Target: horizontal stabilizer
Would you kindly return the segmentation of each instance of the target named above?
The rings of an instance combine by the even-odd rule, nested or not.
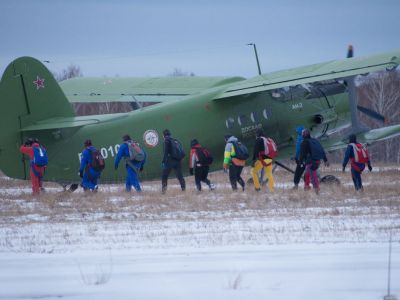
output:
[[[66,128],[83,127],[81,126],[91,125],[118,119],[125,118],[123,117],[128,115],[125,113],[120,114],[101,115],[91,116],[72,117],[58,118],[54,118],[36,122],[33,124],[25,127],[20,130],[24,132],[29,131],[49,130]]]

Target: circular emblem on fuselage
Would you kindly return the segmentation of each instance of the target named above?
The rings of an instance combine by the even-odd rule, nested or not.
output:
[[[158,145],[159,141],[159,137],[157,131],[153,130],[148,130],[144,132],[143,138],[145,145],[152,148]]]

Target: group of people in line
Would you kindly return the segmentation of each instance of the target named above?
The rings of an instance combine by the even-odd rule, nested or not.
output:
[[[300,126],[295,129],[297,133],[295,158],[296,164],[296,169],[294,173],[294,189],[297,189],[301,178],[304,172],[304,190],[310,190],[312,185],[315,192],[319,193],[319,181],[317,171],[322,160],[326,166],[330,166],[324,150],[318,139],[312,138],[309,129]],[[255,191],[261,191],[260,173],[267,175],[269,192],[273,192],[275,184],[272,171],[273,162],[278,153],[278,149],[273,139],[267,137],[262,129],[257,129],[256,133],[251,166],[251,174]],[[147,155],[141,145],[134,140],[125,133],[114,161],[114,167],[116,171],[122,158],[125,163],[126,173],[125,190],[131,193],[132,187],[138,192],[142,191],[139,179],[139,174],[143,169],[147,159]],[[164,137],[161,183],[161,189],[163,194],[167,192],[168,178],[173,169],[183,191],[186,191],[186,183],[182,171],[182,162],[185,156],[184,150],[180,141],[172,137],[170,130],[166,129],[162,132]],[[242,171],[250,155],[246,146],[236,137],[232,135],[226,135],[223,165],[223,170],[229,173],[229,180],[233,191],[237,190],[239,185],[244,192],[246,183],[241,176]],[[81,156],[79,175],[82,179],[80,185],[86,191],[96,192],[98,188],[98,180],[105,166],[104,159],[101,154],[92,144],[92,140],[88,139],[84,143],[84,149]],[[201,145],[197,139],[192,139],[190,143],[189,166],[189,173],[194,176],[196,188],[201,191],[203,181],[211,190],[215,190],[215,186],[208,178],[209,169],[213,159],[209,150]],[[30,157],[30,173],[33,193],[37,194],[43,191],[42,179],[48,162],[46,150],[37,139],[29,138],[20,148],[20,152]],[[366,147],[356,141],[356,135],[352,134],[349,138],[349,143],[346,150],[342,165],[344,171],[350,159],[351,165],[351,173],[354,186],[357,191],[363,191],[361,175],[367,164],[369,171],[373,171]]]

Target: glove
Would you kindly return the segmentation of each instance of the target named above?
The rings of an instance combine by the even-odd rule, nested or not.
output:
[[[345,170],[345,166],[342,167],[342,171],[344,174]]]
[[[372,166],[370,165],[368,165],[368,168],[371,173],[372,171]]]
[[[190,175],[193,175],[193,168],[190,168],[189,171]]]
[[[79,173],[78,173],[81,178],[83,178],[83,171],[79,171]]]
[[[329,161],[325,161],[324,164],[327,168],[328,167],[330,166]]]
[[[143,166],[141,166],[139,170],[141,173],[143,170]]]

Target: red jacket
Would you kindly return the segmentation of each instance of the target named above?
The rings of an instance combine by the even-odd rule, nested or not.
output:
[[[33,147],[39,147],[41,146],[37,143],[33,143],[32,146],[28,146],[22,145],[20,148],[20,152],[29,156],[31,162],[34,158],[34,152]],[[34,165],[33,168],[34,166],[35,171],[42,175],[45,168],[46,167],[41,167]]]
[[[24,154],[28,155],[31,161],[34,159],[34,154],[33,147],[39,147],[39,144],[35,143],[33,143],[32,146],[28,146],[22,145],[20,148],[20,152],[22,152]]]

